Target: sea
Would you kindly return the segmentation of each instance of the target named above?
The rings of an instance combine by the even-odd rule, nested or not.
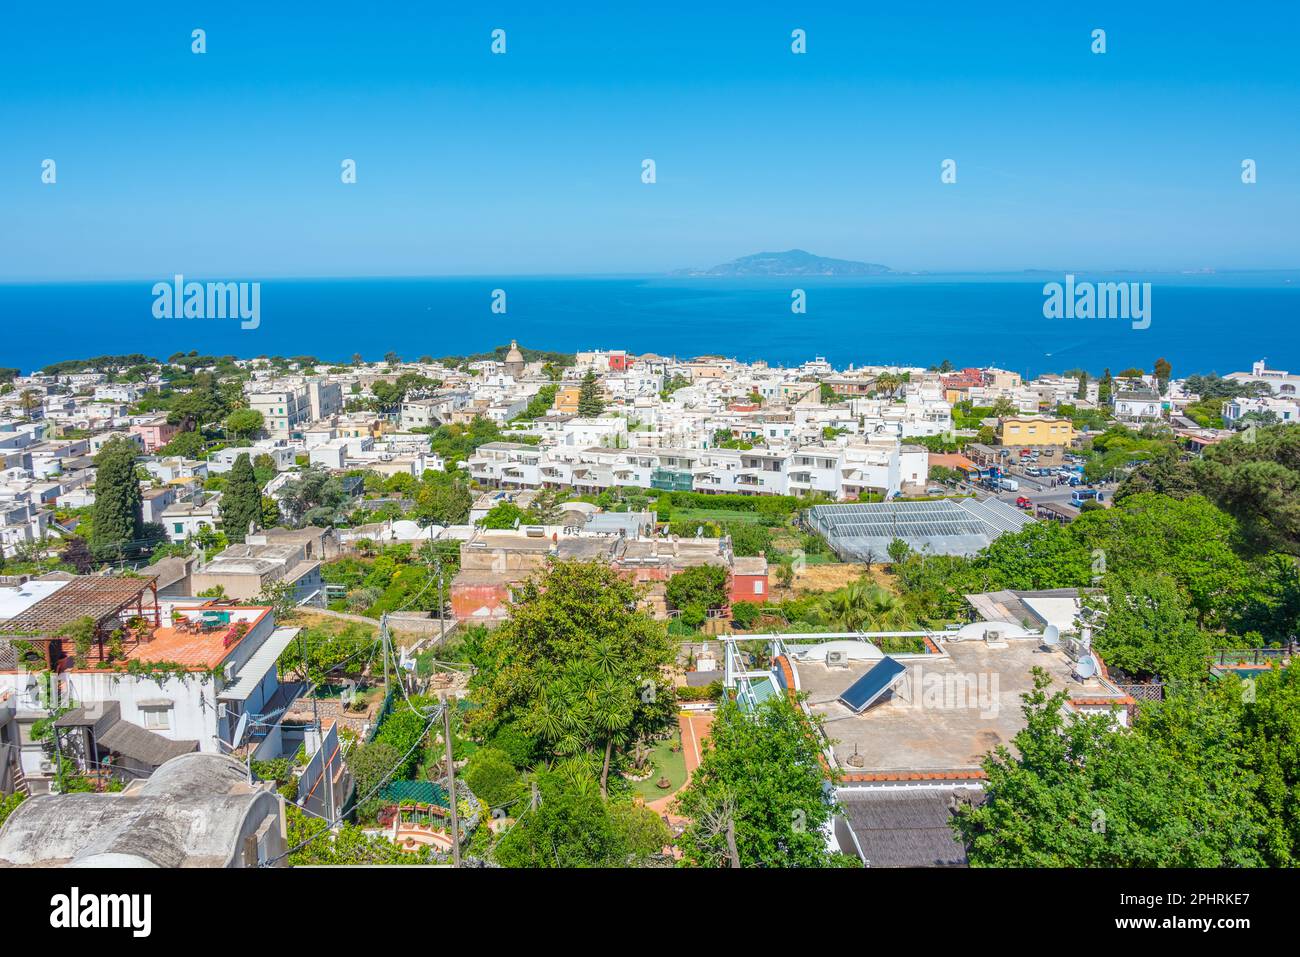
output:
[[[1300,368],[1300,271],[1257,273],[1153,274],[1076,274],[1076,282],[1151,282],[1149,324],[1114,318],[1046,318],[1044,285],[1066,279],[1054,273],[888,275],[862,278],[737,278],[649,276],[294,279],[262,279],[257,328],[243,329],[237,319],[155,318],[153,285],[173,277],[134,281],[0,284],[0,366],[30,372],[57,360],[137,353],[163,359],[179,351],[242,357],[307,355],[345,363],[356,353],[375,361],[391,351],[407,359],[480,353],[516,338],[521,346],[544,350],[616,349],[673,356],[719,355],[789,367],[821,356],[840,369],[853,365],[996,366],[1030,376],[1081,368],[1095,374],[1135,367],[1149,370],[1157,358],[1168,359],[1176,375],[1246,370],[1260,358],[1279,369]],[[200,281],[233,281],[225,277],[185,277]]]

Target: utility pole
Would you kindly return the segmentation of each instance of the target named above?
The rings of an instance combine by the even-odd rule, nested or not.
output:
[[[446,765],[447,763],[448,795],[451,824],[454,867],[459,868],[461,863],[459,825],[453,754],[451,713],[456,704],[455,695],[449,695],[444,699],[443,714]]]
[[[389,613],[385,612],[381,614],[380,629],[381,648],[384,660],[384,674],[385,694],[391,693],[391,687],[389,681],[389,668],[388,637],[386,621]]]
[[[441,646],[445,640],[445,607],[443,597],[443,578],[440,554],[439,556],[435,551],[434,558],[436,573],[438,580],[438,614],[440,626],[440,631],[439,646]]]

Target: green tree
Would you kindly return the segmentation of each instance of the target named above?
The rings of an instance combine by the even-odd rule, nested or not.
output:
[[[599,784],[603,793],[617,751],[639,738],[648,737],[666,727],[672,716],[672,691],[662,669],[676,657],[663,625],[636,606],[643,593],[604,563],[555,561],[516,591],[509,620],[485,637],[474,661],[478,669],[470,685],[473,699],[479,706],[472,721],[487,733],[516,720],[550,757],[587,756],[600,763]]]
[[[498,530],[507,529],[512,529],[526,520],[526,514],[514,502],[502,501],[489,510],[477,523],[481,528]]]
[[[1293,867],[1300,863],[1300,666],[1293,662],[1289,667],[1273,669],[1248,682],[1234,679],[1217,683],[1214,690],[1223,702],[1237,710],[1250,765],[1259,776],[1258,797],[1263,810],[1260,816],[1266,831],[1263,841],[1263,852],[1270,866]]]
[[[1172,578],[1161,572],[1153,571],[1114,573],[1107,576],[1103,602],[1095,599],[1090,602],[1104,622],[1094,635],[1094,644],[1108,665],[1142,679],[1157,677],[1166,681],[1195,680],[1204,677],[1212,646],[1208,636],[1197,626],[1193,610]]]
[[[721,566],[705,565],[695,565],[680,571],[669,579],[665,589],[666,598],[673,608],[680,609],[695,607],[706,610],[721,608],[727,606],[727,570]]]
[[[331,834],[329,823],[319,817],[309,815],[293,803],[285,802],[288,847],[293,850],[288,859],[292,866],[323,866],[412,865],[434,863],[430,848],[423,848],[413,853],[404,851],[384,837],[372,836],[356,825],[344,823]]]
[[[464,773],[464,780],[471,790],[481,801],[494,808],[508,805],[522,794],[520,774],[506,752],[492,747],[481,747],[471,755]]]
[[[203,454],[206,448],[206,443],[201,433],[197,431],[182,431],[176,435],[165,445],[159,450],[160,454],[167,456],[178,456],[186,458],[197,458]]]
[[[261,492],[248,453],[240,453],[233,464],[225,490],[222,496],[220,509],[222,529],[231,543],[243,543],[250,529],[260,525],[263,518],[263,510]]]
[[[826,595],[821,602],[821,616],[830,627],[840,631],[893,631],[910,629],[914,624],[911,615],[899,597],[868,578],[864,577]]]
[[[834,811],[834,802],[825,786],[826,775],[820,762],[819,733],[804,712],[782,696],[767,699],[754,714],[747,714],[733,702],[725,703],[717,713],[703,758],[677,802],[677,810],[691,821],[677,842],[686,864],[694,866],[725,866],[732,861],[743,867],[821,867],[838,862],[827,851],[823,831]]]
[[[987,571],[997,588],[1031,590],[1086,586],[1091,580],[1093,559],[1088,548],[1065,527],[1055,522],[1037,522],[1017,533],[1003,535],[993,541],[980,555],[974,564],[977,569]]]
[[[527,868],[574,868],[634,866],[642,862],[645,851],[640,819],[615,818],[603,800],[592,779],[579,774],[550,771],[536,775],[537,801],[518,814],[516,822],[495,847],[494,855],[497,862],[506,867]]]
[[[25,800],[26,795],[22,792],[15,792],[0,798],[0,827],[2,827],[7,819],[23,800]]]
[[[227,433],[237,439],[246,440],[257,437],[262,431],[264,427],[264,417],[260,411],[252,409],[238,409],[226,415],[225,426]]]
[[[603,412],[604,404],[600,396],[600,387],[593,369],[588,369],[581,382],[579,394],[578,409],[578,415],[586,417],[598,416]]]
[[[892,539],[887,547],[887,554],[892,564],[898,565],[905,561],[910,554],[911,550],[905,541],[899,538]]]
[[[1240,605],[1247,582],[1248,565],[1233,548],[1242,539],[1238,522],[1198,494],[1180,500],[1161,494],[1141,493],[1127,497],[1116,507],[1084,513],[1068,529],[1087,547],[1103,557],[1106,570],[1138,574],[1157,569],[1171,576],[1191,601],[1201,626],[1212,629],[1222,625]]]
[[[131,547],[142,537],[142,495],[135,471],[135,447],[125,439],[115,438],[105,444],[95,459],[96,469],[92,548],[98,556],[107,557]]]
[[[395,778],[394,769],[399,766],[403,755],[387,742],[375,741],[356,748],[348,757],[347,764],[355,783],[357,801],[361,802],[355,809],[360,820],[372,820],[383,803],[380,794],[385,784]]]
[[[972,866],[1031,867],[1223,867],[1260,865],[1258,845],[1262,832],[1254,792],[1258,781],[1241,759],[1241,736],[1227,710],[1200,693],[1180,694],[1158,709],[1170,716],[1164,723],[1140,717],[1134,730],[1117,727],[1109,715],[1086,716],[1064,710],[1068,692],[1049,693],[1050,677],[1035,668],[1035,689],[1024,696],[1025,727],[1013,738],[1013,749],[1001,744],[984,760],[986,801],[959,809],[952,825],[966,845]]]
[[[468,488],[449,473],[436,473],[431,470],[426,472],[420,487],[415,496],[415,506],[411,513],[413,518],[422,525],[444,525],[461,524],[466,523],[473,500]]]
[[[1158,381],[1161,393],[1163,393],[1167,387],[1172,373],[1172,366],[1165,358],[1160,358],[1155,361],[1153,369],[1153,374]]]
[[[1193,472],[1202,490],[1221,507],[1239,519],[1253,541],[1259,545],[1284,549],[1292,554],[1300,554],[1300,429],[1290,425],[1257,428],[1247,435],[1236,436],[1206,450],[1202,459],[1193,464]]]
[[[1156,492],[1178,499],[1185,498],[1200,491],[1191,464],[1182,461],[1178,451],[1168,446],[1155,455],[1152,459],[1132,470],[1114,493],[1113,500],[1117,505],[1131,496],[1145,492]]]

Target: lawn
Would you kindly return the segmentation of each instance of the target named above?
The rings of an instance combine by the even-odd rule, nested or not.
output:
[[[679,739],[675,734],[669,738],[657,743],[652,750],[651,762],[656,770],[645,781],[629,781],[633,793],[642,796],[647,803],[669,795],[682,787],[686,780],[686,771],[684,751],[679,749],[675,754],[669,747]],[[666,775],[671,783],[670,789],[661,789],[655,786],[661,775]]]
[[[671,514],[672,521],[707,521],[717,523],[735,522],[740,523],[770,524],[772,520],[770,516],[764,515],[754,511],[745,511],[722,509],[690,508],[674,508]]]

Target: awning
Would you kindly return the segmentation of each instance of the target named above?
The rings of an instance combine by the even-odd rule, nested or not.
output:
[[[194,740],[172,740],[126,721],[119,721],[97,737],[97,744],[101,748],[156,768],[171,758],[198,750],[198,742]]]
[[[53,725],[59,729],[78,727],[89,728],[97,738],[110,727],[120,721],[120,704],[114,700],[89,704],[71,709],[56,718]]]
[[[261,683],[269,671],[274,668],[279,657],[296,637],[300,629],[296,628],[277,628],[272,633],[238,670],[236,680],[221,690],[217,696],[218,700],[229,701],[245,701]]]

